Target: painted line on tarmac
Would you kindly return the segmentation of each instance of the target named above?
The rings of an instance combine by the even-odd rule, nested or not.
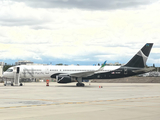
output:
[[[16,108],[24,108],[31,107],[46,106],[61,105],[69,105],[78,104],[76,105],[81,104],[88,104],[93,103],[104,102],[108,102],[121,101],[134,100],[143,99],[156,98],[160,98],[160,96],[152,96],[150,97],[142,97],[132,98],[120,99],[106,100],[97,100],[91,101],[77,102],[65,102],[61,103],[47,104],[33,105],[20,106],[16,106],[4,107],[0,107],[0,109],[4,109],[13,108],[11,109]]]
[[[57,102],[57,100],[53,100],[43,99],[32,99],[20,98],[0,98],[1,99],[10,99],[23,100],[30,100],[43,101],[48,101]]]

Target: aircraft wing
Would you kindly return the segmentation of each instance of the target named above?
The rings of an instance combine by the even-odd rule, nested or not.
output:
[[[96,71],[89,71],[85,72],[81,72],[68,74],[62,73],[57,73],[52,75],[51,78],[56,78],[57,75],[64,75],[74,77],[85,77],[93,75]]]
[[[90,71],[83,72],[75,73],[70,74],[70,76],[75,77],[87,77],[92,75],[96,73],[94,72],[102,71],[103,70],[105,65],[106,65],[106,60],[98,70]]]
[[[85,77],[93,75],[95,72],[96,71],[88,71],[90,72],[86,72],[74,73],[70,74],[70,76],[75,77]]]

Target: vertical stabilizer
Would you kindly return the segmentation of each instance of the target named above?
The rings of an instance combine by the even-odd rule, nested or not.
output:
[[[141,67],[142,68],[146,66],[146,62],[150,53],[151,49],[153,45],[153,43],[146,43],[144,46],[132,59],[125,65],[123,66],[134,67]]]

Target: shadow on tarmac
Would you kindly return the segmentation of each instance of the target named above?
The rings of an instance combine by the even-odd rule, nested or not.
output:
[[[97,87],[95,86],[88,86],[88,85],[83,87],[79,87],[75,85],[57,85],[53,87],[71,87],[82,88],[86,88]]]

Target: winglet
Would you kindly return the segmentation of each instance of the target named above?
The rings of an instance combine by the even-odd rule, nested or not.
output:
[[[99,71],[103,70],[105,65],[106,65],[106,62],[108,61],[105,61],[98,70]]]

